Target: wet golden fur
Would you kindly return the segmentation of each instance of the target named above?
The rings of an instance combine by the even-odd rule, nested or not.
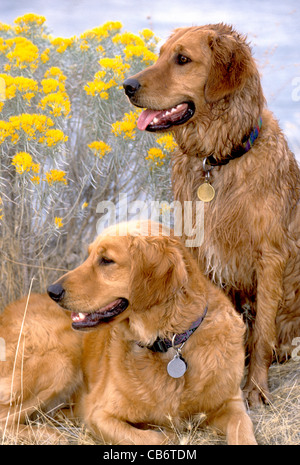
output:
[[[267,384],[268,368],[272,359],[272,353],[276,348],[276,357],[280,359],[291,354],[293,338],[300,336],[300,207],[299,203],[300,171],[294,156],[289,149],[285,138],[272,114],[266,107],[258,71],[250,49],[244,38],[229,26],[219,24],[177,29],[162,47],[158,62],[133,77],[141,86],[130,100],[133,104],[155,110],[168,109],[183,102],[193,101],[196,108],[194,116],[184,124],[172,128],[178,147],[172,156],[172,175],[174,198],[182,203],[187,200],[197,201],[197,188],[204,182],[203,159],[211,155],[220,160],[237,148],[257,124],[258,118],[262,115],[262,129],[253,147],[247,154],[211,171],[211,182],[216,192],[215,199],[205,205],[204,243],[193,251],[207,275],[230,294],[241,311],[251,306],[250,330],[251,321],[256,318],[248,340],[250,358],[249,375],[245,390],[251,403],[255,404],[270,397]],[[191,60],[180,67],[176,61],[178,53],[187,57]]]
[[[97,238],[90,247],[87,261],[58,280],[65,292],[59,304],[74,312],[93,313],[120,296],[129,300],[129,307],[110,322],[102,323],[91,332],[73,332],[66,326],[64,310],[59,317],[58,307],[46,297],[33,296],[26,319],[30,332],[25,339],[28,347],[23,368],[24,392],[32,391],[31,399],[26,399],[30,408],[38,398],[48,403],[53,397],[54,390],[58,398],[62,397],[59,390],[72,392],[80,379],[77,370],[81,347],[80,336],[83,336],[82,368],[84,383],[79,393],[78,414],[98,438],[117,444],[161,444],[167,442],[168,429],[171,425],[180,431],[185,419],[202,412],[206,413],[208,423],[227,435],[228,444],[255,444],[252,424],[243,402],[240,387],[244,366],[243,338],[245,326],[226,296],[201,274],[197,263],[178,239],[164,236],[145,236],[130,227],[127,236],[112,236],[107,232]],[[183,346],[182,353],[189,367],[182,378],[172,379],[166,371],[167,363],[174,357],[174,349],[169,349],[167,353],[154,353],[145,346],[153,343],[157,336],[171,338],[173,334],[186,331],[203,313],[207,305],[208,310],[204,321]],[[11,338],[10,344],[15,344],[24,308],[24,300],[12,305],[5,310],[1,320],[2,335]],[[8,409],[13,354],[9,352],[10,364],[1,364],[0,394],[2,420]],[[13,320],[16,335],[11,336],[9,332]],[[103,265],[102,256],[114,262]],[[19,364],[16,378],[21,377]],[[20,394],[18,382],[15,396]]]

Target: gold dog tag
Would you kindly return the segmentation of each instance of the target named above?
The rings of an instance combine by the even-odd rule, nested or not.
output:
[[[209,202],[214,199],[215,195],[215,190],[211,184],[210,185],[208,181],[205,181],[204,183],[199,186],[197,192],[198,199],[204,202]]]

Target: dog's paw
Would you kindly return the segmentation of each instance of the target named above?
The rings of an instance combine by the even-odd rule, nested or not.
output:
[[[272,397],[269,391],[268,386],[260,386],[251,382],[250,383],[246,385],[243,391],[245,401],[249,406],[250,407],[256,407],[262,405],[269,405],[272,401]]]

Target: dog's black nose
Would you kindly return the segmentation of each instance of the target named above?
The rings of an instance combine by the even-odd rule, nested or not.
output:
[[[65,293],[65,291],[61,284],[57,283],[55,284],[53,284],[48,287],[47,292],[50,298],[57,302],[61,301]]]
[[[123,84],[123,86],[125,90],[126,95],[130,98],[132,98],[137,91],[141,86],[138,80],[132,78],[128,78]]]

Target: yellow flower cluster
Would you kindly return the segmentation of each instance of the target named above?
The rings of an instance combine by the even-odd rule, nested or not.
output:
[[[156,44],[159,40],[154,34],[153,31],[147,28],[144,28],[140,33],[140,34],[144,39],[147,42],[153,39]]]
[[[60,229],[59,228],[63,227],[63,222],[61,217],[55,217],[55,220],[54,218],[56,228]]]
[[[67,48],[73,46],[76,40],[76,38],[75,37],[71,38],[64,38],[58,37],[52,40],[51,41],[52,45],[55,47],[57,52],[62,54],[63,53],[65,52]]]
[[[0,144],[2,144],[7,138],[11,137],[11,141],[13,142],[17,139],[19,138],[15,133],[13,126],[8,122],[0,120]]]
[[[103,58],[99,60],[99,65],[107,71],[112,71],[114,76],[117,80],[122,81],[124,80],[125,72],[127,72],[130,68],[131,67],[127,64],[123,63],[121,56],[118,55],[113,58]]]
[[[54,183],[62,183],[66,185],[67,185],[67,181],[65,177],[66,176],[66,172],[61,170],[53,169],[45,173],[47,183],[51,186]]]
[[[148,155],[144,158],[149,161],[156,166],[162,166],[164,163],[164,158],[166,157],[167,153],[172,152],[177,146],[176,142],[171,133],[169,133],[162,136],[160,136],[156,138],[156,142],[162,147],[162,149],[158,147],[153,147],[148,150],[147,154]]]
[[[44,52],[41,53],[40,58],[42,62],[43,63],[47,63],[45,62],[49,61],[50,48],[46,48],[44,51]]]
[[[58,92],[56,93],[50,93],[45,96],[41,100],[39,105],[43,110],[48,109],[51,114],[55,117],[64,116],[68,116],[71,110],[71,106],[69,98],[66,92]]]
[[[113,37],[112,41],[116,44],[121,44],[126,46],[123,51],[127,61],[131,60],[136,57],[140,58],[142,62],[148,65],[153,63],[157,60],[157,56],[152,50],[148,48],[147,42],[151,39],[153,39],[155,44],[158,40],[154,35],[154,33],[148,29],[144,29],[140,34],[142,36],[138,36],[132,33],[128,32],[118,34]]]
[[[46,78],[52,78],[56,79],[60,82],[65,82],[66,78],[66,77],[63,73],[59,67],[51,67],[51,68],[47,70],[44,76]]]
[[[56,145],[59,143],[65,142],[68,140],[68,136],[64,135],[63,131],[62,131],[58,129],[50,129],[45,132],[45,136],[41,137],[39,140],[40,143],[46,143],[48,147],[51,147]]]
[[[135,135],[136,123],[138,116],[138,114],[131,111],[130,113],[125,113],[124,117],[122,121],[116,121],[116,122],[112,124],[112,133],[116,136],[118,136],[123,135],[124,139],[135,139]]]
[[[65,92],[65,87],[63,83],[62,84],[59,80],[52,78],[47,78],[42,80],[41,79],[41,83],[43,91],[46,94],[53,93],[57,91],[63,92],[64,90]]]
[[[87,51],[90,47],[90,46],[87,40],[83,39],[81,39],[80,42],[80,48],[83,52]]]
[[[103,141],[95,141],[87,145],[93,151],[94,155],[100,158],[101,160],[104,156],[104,155],[108,153],[112,150],[110,146]]]
[[[85,33],[81,34],[80,38],[88,41],[89,40],[94,40],[99,43],[100,42],[104,39],[109,37],[109,36],[114,34],[122,28],[122,24],[119,22],[108,22],[103,25],[84,32]]]
[[[11,30],[13,28],[10,25],[0,22],[0,32],[3,31],[3,32],[7,32]]]
[[[120,33],[115,35],[112,39],[112,42],[116,44],[129,45],[137,45],[144,46],[145,44],[142,38],[130,32],[123,32],[125,33]]]
[[[5,99],[10,100],[16,96],[16,91],[19,91],[21,94],[23,99],[28,102],[37,94],[38,90],[38,83],[33,79],[27,77],[19,76],[14,77],[6,74],[0,74],[0,79],[2,79],[5,85]]]
[[[38,136],[37,132],[42,133],[48,130],[52,126],[54,125],[53,121],[45,115],[35,114],[25,114],[27,113],[16,116],[11,116],[8,122],[0,120],[0,145],[10,136],[12,143],[16,144],[22,134],[22,130],[26,134],[27,140],[36,140]]]
[[[2,205],[3,205],[2,197],[0,197],[0,220],[3,219],[4,214],[3,213],[3,209]]]
[[[71,105],[69,97],[65,89],[64,82],[66,78],[60,69],[61,68],[53,67],[46,71],[44,78],[41,82],[43,88],[43,92],[47,95],[41,99],[39,106],[44,110],[48,110],[54,117],[68,116],[71,110]]]
[[[157,166],[161,166],[165,163],[162,161],[165,157],[165,155],[163,152],[160,148],[153,147],[148,150],[148,154],[145,158],[146,160],[150,160],[152,162]]]
[[[102,69],[95,73],[94,80],[87,82],[84,88],[87,94],[92,96],[99,95],[103,99],[107,100],[109,97],[107,90],[113,87],[117,86],[125,79],[125,74],[130,68],[129,64],[123,63],[121,56],[116,56],[113,58],[103,58],[98,61]]]
[[[166,151],[171,152],[177,147],[177,144],[172,134],[171,133],[160,136],[156,139],[156,141],[157,143],[163,147]]]
[[[142,62],[143,62],[147,65],[149,65],[153,63],[157,60],[157,55],[150,50],[144,45],[128,45],[124,48],[124,52],[126,59],[126,60],[130,60],[136,57],[140,58]]]
[[[89,81],[84,87],[85,91],[89,95],[95,96],[96,94],[100,96],[102,99],[107,100],[109,97],[107,90],[116,85],[115,79],[111,79],[107,82],[103,81],[103,77],[106,75],[105,71],[98,71],[95,75],[93,81]]]
[[[16,170],[19,174],[23,174],[24,172],[28,172],[31,170],[36,173],[38,173],[40,168],[40,165],[36,163],[33,163],[32,157],[29,153],[25,152],[19,152],[13,157],[11,165],[15,166]]]
[[[18,25],[14,27],[17,34],[32,32],[33,28],[38,28],[40,33],[43,29],[41,28],[46,20],[47,19],[43,16],[30,13],[29,13],[15,19],[16,20],[14,22]]]
[[[9,51],[6,56],[10,63],[9,67],[6,67],[6,70],[11,67],[22,69],[30,68],[31,72],[35,71],[38,66],[39,51],[38,47],[25,37],[17,36],[17,37],[5,40],[5,45]]]

